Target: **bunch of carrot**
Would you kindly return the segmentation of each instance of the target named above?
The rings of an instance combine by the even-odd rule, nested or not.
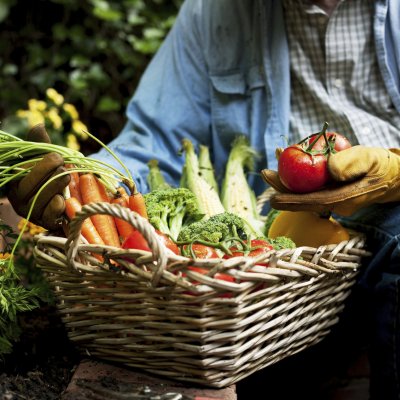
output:
[[[81,173],[74,171],[74,166],[70,164],[66,166],[70,171],[71,180],[68,187],[69,193],[65,201],[66,205],[65,215],[71,220],[82,208],[86,204],[101,202],[107,202],[127,207],[136,212],[143,217],[147,218],[147,213],[143,196],[139,192],[128,194],[124,187],[118,187],[114,193],[109,192],[99,179],[93,173],[89,172]],[[133,226],[124,220],[108,215],[94,215],[84,221],[82,225],[81,232],[82,236],[91,244],[102,245],[108,245],[116,247],[120,247],[124,240],[132,234],[135,230]]]

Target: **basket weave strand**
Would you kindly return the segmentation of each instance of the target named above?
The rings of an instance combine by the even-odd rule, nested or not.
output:
[[[70,224],[69,238],[42,235],[37,237],[34,250],[37,266],[44,271],[57,297],[59,310],[71,340],[86,354],[181,381],[216,387],[225,387],[240,380],[254,372],[302,350],[322,340],[338,320],[361,266],[362,257],[367,255],[363,236],[357,236],[336,245],[329,245],[318,248],[304,247],[269,252],[257,258],[239,257],[228,259],[194,260],[174,254],[166,249],[147,220],[125,208],[107,203],[86,205]],[[129,221],[145,238],[153,252],[89,245],[82,240],[80,230],[84,219],[96,214],[106,214]],[[207,275],[189,270],[188,265],[207,269]],[[217,279],[220,273],[232,278],[228,280]],[[103,264],[93,254],[101,254],[105,260]]]

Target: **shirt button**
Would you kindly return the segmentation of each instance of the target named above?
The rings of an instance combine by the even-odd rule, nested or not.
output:
[[[334,86],[337,88],[341,88],[343,85],[343,83],[341,79],[335,79],[334,82]]]
[[[361,128],[361,132],[363,135],[367,135],[371,132],[371,128],[367,126],[365,126]]]

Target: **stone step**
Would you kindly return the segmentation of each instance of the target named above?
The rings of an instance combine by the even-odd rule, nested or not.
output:
[[[84,359],[79,364],[74,373],[70,383],[62,396],[62,400],[80,400],[92,398],[99,400],[124,399],[133,399],[181,400],[237,400],[236,389],[235,385],[220,389],[204,388],[187,385],[174,381],[153,376],[148,374],[135,371],[99,361]]]

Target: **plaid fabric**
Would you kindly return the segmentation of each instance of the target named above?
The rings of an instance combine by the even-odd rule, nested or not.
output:
[[[387,147],[400,147],[400,116],[394,107],[388,94],[381,76],[375,52],[372,21],[374,0],[342,0],[330,17],[318,7],[307,1],[295,0],[284,0],[284,6],[291,61],[291,80],[292,88],[291,97],[290,142],[296,142],[311,133],[320,131],[325,120],[329,123],[329,130],[339,132],[347,136],[353,144],[357,143],[370,146]]]

